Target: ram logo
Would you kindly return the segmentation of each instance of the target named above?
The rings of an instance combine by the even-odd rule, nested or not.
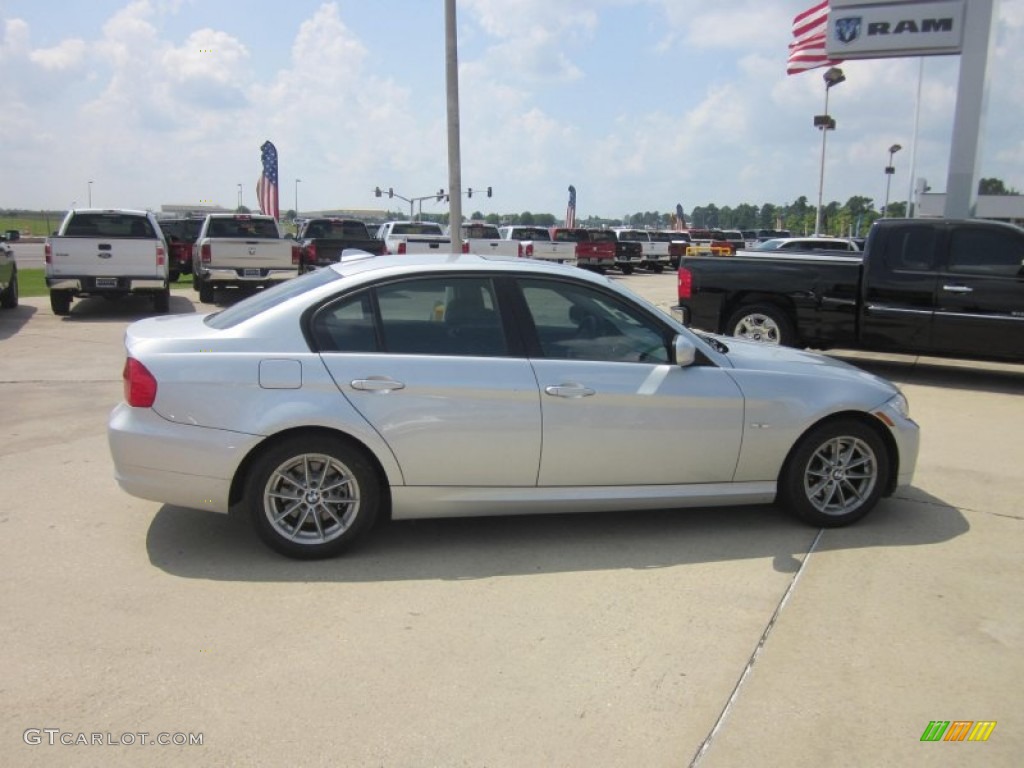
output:
[[[845,17],[836,20],[835,29],[836,38],[843,43],[850,43],[857,39],[860,35],[862,24],[862,17]]]

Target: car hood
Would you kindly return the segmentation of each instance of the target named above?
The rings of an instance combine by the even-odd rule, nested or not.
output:
[[[892,382],[844,362],[822,354],[788,347],[741,340],[730,337],[714,337],[730,350],[723,355],[735,369],[742,370],[833,378],[850,382],[855,381],[878,388],[885,394],[895,395],[900,391]]]

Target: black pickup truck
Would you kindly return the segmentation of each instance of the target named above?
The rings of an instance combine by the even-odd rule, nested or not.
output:
[[[311,218],[302,223],[296,236],[300,249],[300,273],[339,262],[343,252],[348,249],[355,249],[365,251],[375,255],[381,255],[384,251],[384,242],[373,236],[363,222],[355,219],[331,218]]]
[[[807,254],[685,258],[678,271],[678,310],[685,324],[705,330],[770,343],[826,349],[837,348],[1015,362],[1024,362],[1024,228],[986,220],[884,219],[872,225],[863,254],[837,255]]]

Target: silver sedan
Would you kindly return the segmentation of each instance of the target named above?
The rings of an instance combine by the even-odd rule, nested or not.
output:
[[[376,519],[667,508],[777,502],[814,526],[839,526],[860,518],[897,487],[911,482],[918,452],[918,430],[897,387],[882,379],[814,353],[695,334],[609,279],[569,267],[524,260],[457,255],[358,258],[304,275],[211,315],[151,318],[134,323],[126,332],[125,397],[109,418],[109,440],[118,482],[129,494],[164,503],[221,512],[242,505],[265,543],[284,555],[305,558],[334,556],[366,533]]]

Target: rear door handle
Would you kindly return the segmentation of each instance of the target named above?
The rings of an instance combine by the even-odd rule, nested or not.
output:
[[[389,392],[395,390],[400,390],[405,388],[405,384],[386,377],[368,377],[370,378],[352,380],[350,383],[353,389],[364,391],[383,392]]]
[[[579,384],[563,384],[549,386],[545,388],[545,392],[549,395],[566,398],[580,398],[594,395],[597,391]]]
[[[957,285],[943,285],[942,290],[947,292],[961,294],[965,294],[973,292],[973,288],[967,286]]]

